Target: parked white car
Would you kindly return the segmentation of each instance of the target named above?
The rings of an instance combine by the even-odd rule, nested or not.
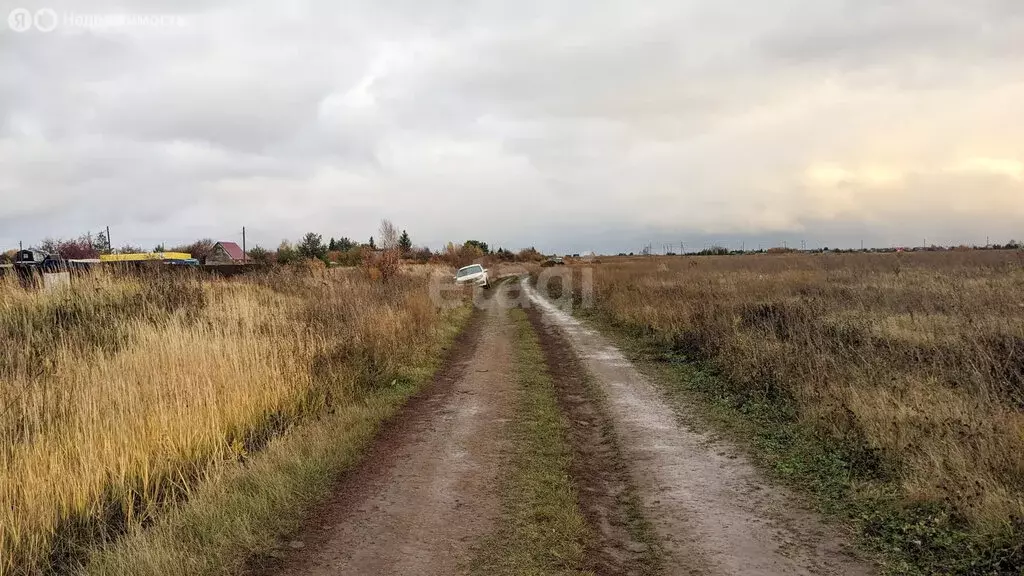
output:
[[[462,268],[458,270],[455,279],[456,284],[470,284],[486,288],[489,287],[488,271],[479,264],[474,264]]]

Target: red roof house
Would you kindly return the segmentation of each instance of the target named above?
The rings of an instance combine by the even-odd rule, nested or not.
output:
[[[240,246],[234,242],[217,242],[214,246],[206,260],[206,264],[241,264],[247,262],[246,255]]]

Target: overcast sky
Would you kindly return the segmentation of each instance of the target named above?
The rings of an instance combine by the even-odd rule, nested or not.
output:
[[[641,243],[747,243],[829,245],[982,242],[1024,237],[1024,0],[530,0],[469,2],[460,0],[148,0],[144,2],[0,0],[0,19],[19,8],[44,12],[34,28],[20,32],[0,20],[0,249],[111,227],[114,244],[180,243],[200,237],[239,241],[242,225],[249,228],[249,244],[272,246],[308,231],[366,240],[386,216],[422,245],[477,238],[513,249],[531,245],[554,252],[638,250]]]

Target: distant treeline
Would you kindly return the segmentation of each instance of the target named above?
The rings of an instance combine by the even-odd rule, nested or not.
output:
[[[377,236],[372,236],[365,242],[358,242],[346,236],[327,238],[317,232],[309,232],[296,242],[284,240],[273,250],[256,244],[246,249],[246,260],[254,264],[289,264],[318,259],[328,266],[357,266],[386,252],[403,260],[421,263],[445,263],[458,266],[484,259],[511,262],[541,262],[547,257],[531,247],[514,252],[504,248],[492,249],[486,241],[468,240],[460,244],[449,242],[443,249],[435,251],[425,246],[415,246],[407,230],[400,230],[388,220],[382,220]],[[172,252],[187,253],[204,265],[218,243],[210,237],[175,246],[155,245],[151,251],[130,243],[114,250],[105,232],[94,235],[88,232],[75,239],[48,239],[33,248],[67,260],[96,259],[105,254],[123,254],[149,252]],[[0,253],[0,264],[8,264],[14,261],[16,249]]]
[[[977,250],[1024,250],[1024,241],[1011,240],[1005,244],[992,244],[985,246],[962,245],[954,246],[942,246],[936,245],[912,247],[864,248],[833,248],[825,247],[814,249],[800,249],[785,247],[774,247],[765,249],[749,250],[735,250],[720,246],[710,246],[698,251],[691,251],[680,253],[669,251],[661,254],[671,256],[681,255],[694,256],[760,254],[817,253],[872,253],[968,251]],[[642,256],[659,254],[649,249],[645,249],[638,253],[630,252],[620,252],[617,256]]]

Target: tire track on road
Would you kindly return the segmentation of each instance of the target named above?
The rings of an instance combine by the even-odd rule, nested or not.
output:
[[[505,313],[493,304],[481,312],[471,328],[459,338],[452,357],[430,387],[407,406],[397,420],[383,431],[360,465],[341,480],[333,498],[308,523],[308,527],[293,540],[293,549],[282,561],[266,567],[260,573],[293,576],[323,576],[341,574],[383,574],[450,575],[460,571],[476,538],[490,530],[499,512],[498,479],[505,424],[511,412],[515,389],[511,359],[510,326]]]
[[[572,347],[606,395],[616,431],[644,505],[645,516],[653,524],[667,554],[665,571],[671,574],[767,575],[874,574],[873,567],[850,554],[848,543],[784,490],[770,485],[738,450],[686,425],[664,399],[661,393],[605,338],[544,299],[524,279],[520,282],[531,302],[542,311],[545,322],[561,330]]]

